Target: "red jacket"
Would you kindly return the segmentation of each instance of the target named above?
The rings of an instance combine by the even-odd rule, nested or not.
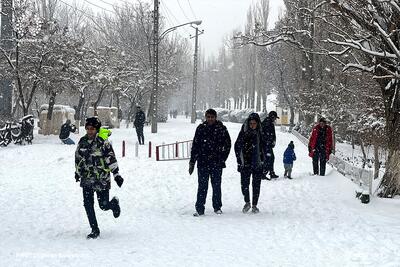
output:
[[[321,126],[318,124],[313,127],[313,128],[309,142],[309,149],[310,151],[308,156],[313,157],[317,145],[318,135]],[[325,143],[326,155],[326,159],[329,160],[329,157],[331,153],[333,144],[333,132],[331,127],[327,125],[326,126],[326,138]]]

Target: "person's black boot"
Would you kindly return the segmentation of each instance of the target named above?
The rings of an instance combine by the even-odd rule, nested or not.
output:
[[[273,179],[279,178],[280,177],[273,172],[270,173],[270,178]]]
[[[99,228],[95,228],[94,230],[93,228],[91,233],[87,235],[87,239],[95,239],[100,235],[100,231]]]
[[[112,208],[114,218],[118,218],[120,215],[121,211],[119,203],[119,199],[117,197],[113,197],[111,201],[113,204],[113,210]]]

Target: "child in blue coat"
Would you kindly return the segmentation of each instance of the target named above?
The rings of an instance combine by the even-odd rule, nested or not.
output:
[[[292,179],[291,175],[293,166],[293,162],[296,160],[296,156],[294,150],[294,145],[293,141],[290,141],[290,142],[287,149],[285,151],[283,157],[284,168],[285,170],[284,177],[290,179]]]

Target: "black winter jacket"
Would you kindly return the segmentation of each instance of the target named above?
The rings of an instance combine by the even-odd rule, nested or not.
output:
[[[60,139],[63,140],[68,138],[70,134],[70,132],[75,132],[76,130],[76,129],[75,125],[71,124],[64,123],[61,128],[59,136]]]
[[[260,124],[262,123],[258,120],[258,128],[254,130],[250,128],[249,123],[249,119],[247,119],[243,125],[237,139],[235,143],[235,152],[238,164],[244,166],[242,167],[251,168],[254,170],[258,170],[262,168],[264,159],[264,148],[265,146]]]
[[[231,141],[230,136],[225,126],[220,121],[216,121],[215,125],[207,125],[207,122],[202,123],[197,127],[195,135],[193,141],[191,152],[191,157],[190,162],[194,164],[197,160],[197,168],[226,168],[225,162],[227,159],[230,152],[231,146]]]
[[[263,136],[266,148],[266,149],[270,149],[275,147],[276,139],[275,126],[273,120],[270,118],[268,117],[264,119],[262,123],[262,128]]]
[[[135,118],[134,125],[136,127],[143,127],[145,122],[145,113],[141,110],[139,111],[135,114]]]

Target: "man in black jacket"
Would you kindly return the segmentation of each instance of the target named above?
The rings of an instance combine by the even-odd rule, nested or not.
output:
[[[197,217],[198,216],[204,215],[205,205],[207,195],[209,178],[211,177],[211,183],[213,191],[212,201],[215,214],[222,214],[221,207],[222,207],[221,194],[221,183],[222,169],[226,167],[225,162],[227,160],[231,147],[231,140],[228,132],[226,128],[221,122],[217,120],[217,114],[214,109],[207,110],[205,115],[206,121],[197,127],[192,146],[191,157],[189,164],[189,174],[193,174],[195,163],[197,160],[198,176],[198,185],[197,200],[195,205],[196,211],[193,215]]]
[[[71,120],[67,119],[66,121],[67,122],[62,125],[59,136],[60,140],[65,144],[70,145],[74,145],[75,143],[70,137],[69,139],[70,132],[75,132],[76,130],[76,129],[75,125],[71,124]]]
[[[273,149],[275,146],[276,141],[275,124],[274,124],[276,119],[280,119],[275,111],[271,111],[265,119],[263,120],[262,125],[262,129],[265,145],[265,159],[264,174],[270,174],[270,178],[273,179],[280,177],[276,175],[274,171],[274,161],[275,157],[274,156]],[[265,179],[269,179],[266,176]]]
[[[140,106],[137,106],[137,110],[135,115],[134,126],[135,126],[138,138],[139,144],[144,145],[144,135],[143,131],[145,120],[145,113],[142,111]]]

